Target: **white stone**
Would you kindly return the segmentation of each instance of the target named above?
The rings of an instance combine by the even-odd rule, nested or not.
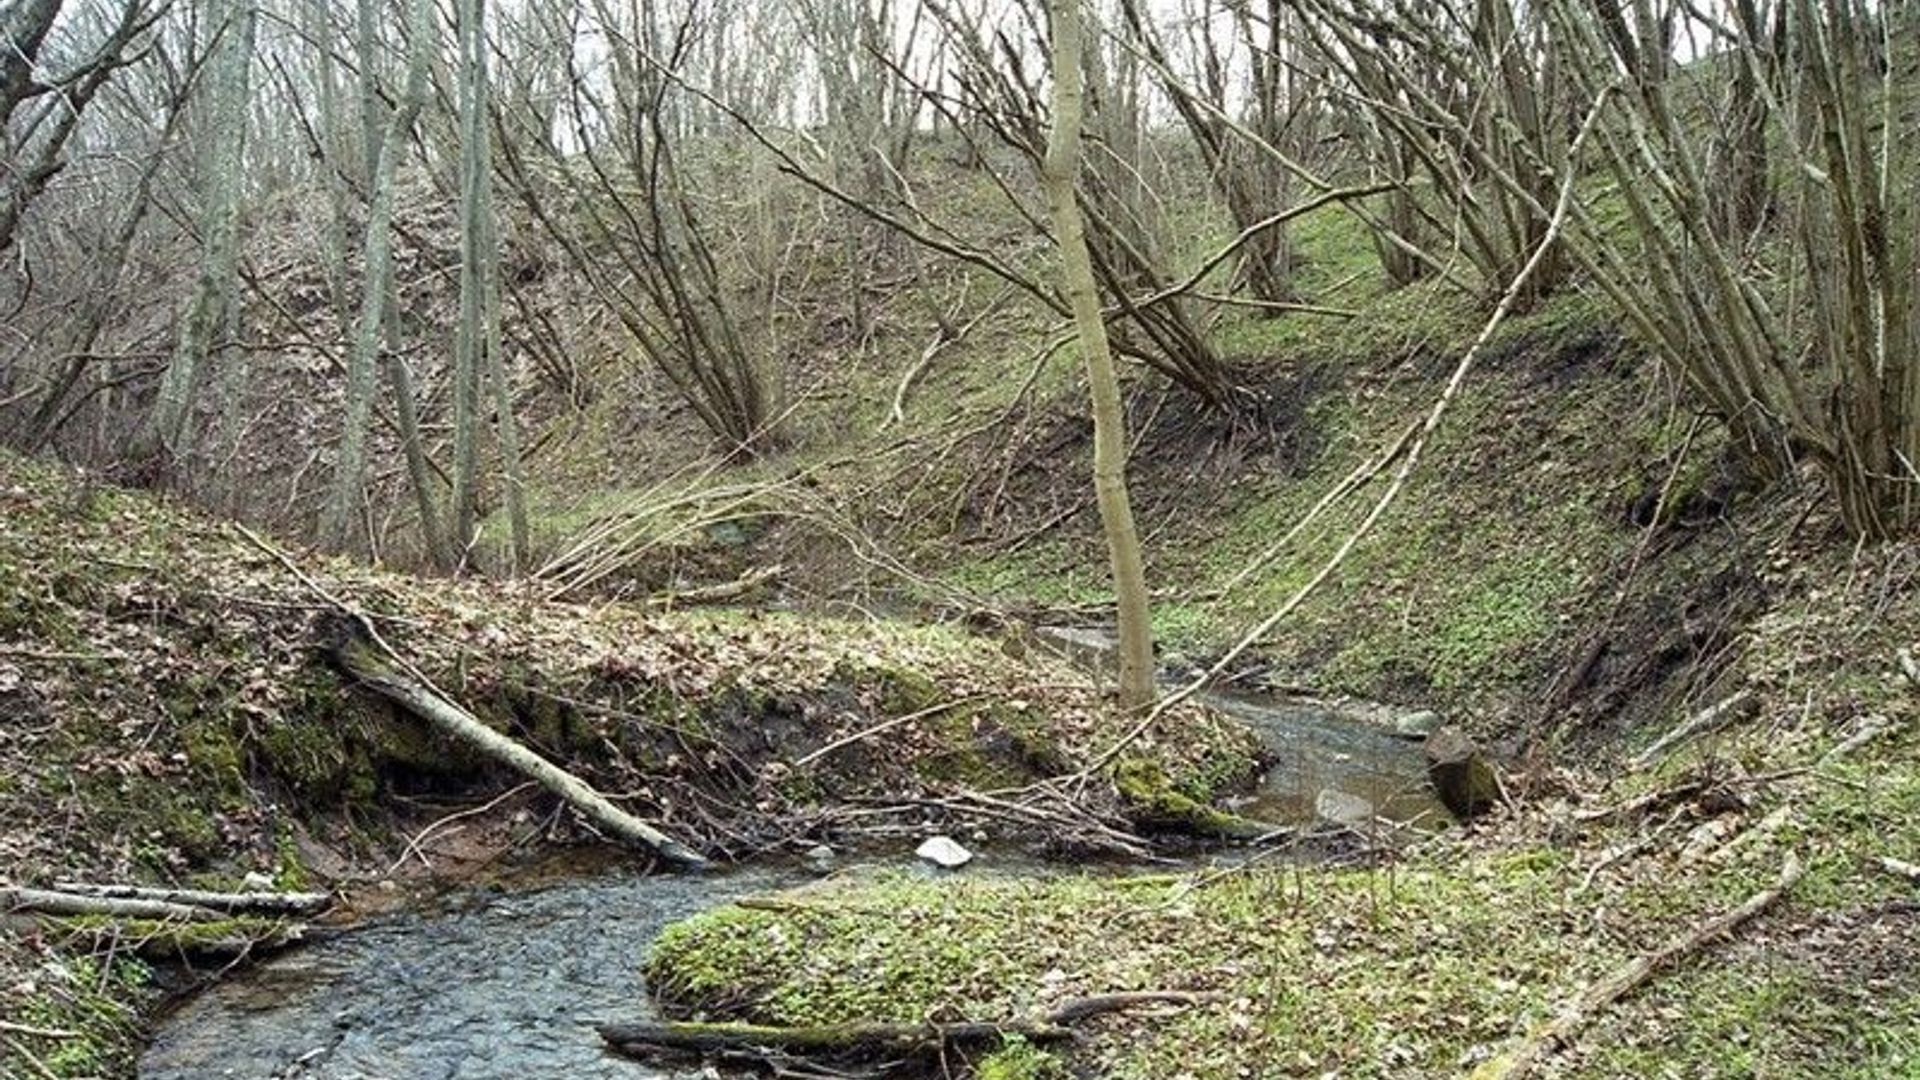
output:
[[[936,835],[925,840],[916,850],[915,855],[946,869],[956,869],[965,865],[973,859],[973,854],[953,839],[943,835]]]

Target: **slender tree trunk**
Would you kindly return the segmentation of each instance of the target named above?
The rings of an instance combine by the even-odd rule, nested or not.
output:
[[[1084,106],[1079,0],[1052,0],[1053,123],[1044,160],[1043,179],[1059,249],[1061,270],[1087,370],[1094,421],[1094,487],[1109,549],[1118,613],[1120,696],[1124,708],[1143,711],[1154,699],[1154,669],[1144,562],[1126,485],[1127,438],[1118,378],[1101,311],[1101,303],[1075,191],[1080,164],[1080,137]]]
[[[253,46],[254,10],[249,0],[238,0],[225,6],[221,27],[216,28],[219,54],[207,92],[209,124],[202,134],[204,200],[201,217],[202,265],[173,357],[162,379],[158,395],[140,450],[175,462],[185,456],[192,415],[213,340],[233,296],[238,244],[238,212]]]
[[[427,57],[433,41],[430,0],[413,0],[411,12],[412,40],[405,87],[398,107],[392,112],[375,155],[364,249],[364,287],[352,350],[348,357],[346,415],[328,505],[322,522],[321,543],[336,550],[348,545],[350,524],[364,496],[368,437],[387,299],[392,282],[391,222],[398,159],[405,150],[409,132],[425,98]]]
[[[512,389],[506,377],[499,330],[499,259],[493,203],[491,146],[488,122],[490,93],[485,32],[485,0],[462,0],[458,8],[461,57],[461,322],[459,347],[478,355],[481,364],[473,365],[471,354],[461,362],[468,378],[478,378],[482,372],[492,385],[497,441],[500,450],[510,533],[510,568],[516,572],[526,564],[528,533]],[[467,436],[468,469],[463,475],[456,459],[456,481],[470,486],[476,482],[471,465],[471,434]],[[456,491],[456,506],[466,506],[470,518],[474,500],[470,489],[464,498]],[[459,536],[463,547],[471,543],[467,521]]]
[[[481,202],[487,177],[480,157],[487,139],[484,106],[474,100],[484,79],[484,40],[479,40],[482,0],[458,0],[456,11],[459,57],[461,149],[459,165],[460,178],[461,250],[459,321],[456,333],[453,379],[452,539],[456,559],[462,567],[469,561],[474,541],[478,482],[476,463],[478,388],[489,347],[484,263],[493,257],[485,247],[486,228],[480,217],[491,210]]]

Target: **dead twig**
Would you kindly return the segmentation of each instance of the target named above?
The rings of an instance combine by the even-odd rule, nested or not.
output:
[[[1651,952],[1634,958],[1591,985],[1563,1008],[1556,1017],[1521,1041],[1512,1051],[1488,1061],[1471,1074],[1471,1080],[1517,1080],[1530,1074],[1555,1050],[1570,1045],[1597,1015],[1647,982],[1660,971],[1673,966],[1767,910],[1800,880],[1805,868],[1797,856],[1789,852],[1776,884],[1754,895],[1739,906],[1679,934]]]
[[[975,694],[939,703],[901,716],[895,717],[829,743],[795,760],[791,767],[796,769],[804,767],[834,751],[914,721],[955,709],[984,699],[987,695]]]
[[[1920,885],[1920,866],[1909,862],[1888,856],[1879,856],[1876,861],[1878,868],[1884,872],[1904,879],[1915,885]]]
[[[424,865],[429,865],[419,849],[426,839],[442,827],[456,821],[486,813],[505,801],[534,785],[536,781],[528,780],[504,792],[481,806],[469,808],[449,814],[437,819],[425,827],[410,840],[400,855],[387,869],[386,873],[390,875],[402,865],[411,856],[418,855]]]

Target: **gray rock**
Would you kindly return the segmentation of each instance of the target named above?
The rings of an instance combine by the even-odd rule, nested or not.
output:
[[[807,850],[803,857],[811,868],[817,871],[824,872],[832,868],[836,860],[836,854],[832,848],[825,844],[817,844]]]
[[[1397,716],[1393,724],[1394,733],[1399,737],[1414,740],[1425,740],[1443,727],[1444,721],[1438,713],[1430,710],[1422,710]]]
[[[1326,821],[1345,826],[1360,826],[1370,823],[1376,815],[1376,808],[1369,800],[1353,794],[1333,788],[1324,788],[1318,792],[1315,798],[1315,811],[1317,816]]]
[[[1501,787],[1492,765],[1474,742],[1458,729],[1442,727],[1428,738],[1425,747],[1429,777],[1441,802],[1460,819],[1471,818],[1502,799]]]
[[[925,840],[916,850],[915,854],[922,859],[949,870],[956,869],[969,863],[974,857],[972,853],[953,839],[943,835],[936,835]]]

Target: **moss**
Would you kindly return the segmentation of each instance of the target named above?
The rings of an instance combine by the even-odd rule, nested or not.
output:
[[[1213,1078],[1336,1070],[1367,1076],[1447,1075],[1467,1052],[1501,1038],[1553,998],[1550,988],[1583,979],[1615,957],[1603,951],[1571,952],[1542,927],[1572,872],[1561,859],[1530,857],[1449,874],[1426,865],[1382,873],[1311,870],[1129,879],[1076,876],[1038,881],[884,878],[805,889],[783,911],[723,909],[669,927],[647,956],[649,979],[679,1012],[771,1023],[835,1023],[852,1019],[987,1018],[1032,1015],[1071,997],[1130,989],[1207,989],[1225,992],[1188,1010],[1131,1014],[1124,1025],[1092,1028],[1100,1075],[1141,1080],[1177,1075]],[[1005,1050],[1007,1068],[1050,1068],[1022,1048]]]
[[[1112,774],[1115,785],[1136,821],[1153,828],[1188,831],[1204,835],[1227,837],[1258,837],[1272,830],[1202,802],[1173,784],[1162,764],[1139,756],[1124,756],[1114,763]]]
[[[247,787],[242,768],[242,750],[229,722],[223,717],[201,717],[186,723],[180,735],[195,781],[203,786],[200,794],[231,805],[245,798]]]
[[[131,1075],[139,1044],[138,1007],[155,997],[150,988],[152,972],[141,960],[123,952],[103,956],[89,955],[56,957],[41,965],[36,973],[35,987],[16,1020],[31,1027],[69,1032],[71,1036],[41,1041],[26,1035],[16,1036],[27,1043],[41,1042],[35,1055],[57,1078]]]
[[[248,916],[191,922],[157,919],[132,919],[89,915],[49,919],[43,921],[58,942],[90,948],[102,945],[129,950],[149,959],[162,961],[211,956],[232,957],[261,944],[285,941],[291,925],[278,920]]]
[[[1010,1036],[1002,1047],[979,1062],[974,1072],[975,1080],[1067,1080],[1071,1075],[1063,1061],[1054,1054],[1036,1047],[1019,1036]]]

